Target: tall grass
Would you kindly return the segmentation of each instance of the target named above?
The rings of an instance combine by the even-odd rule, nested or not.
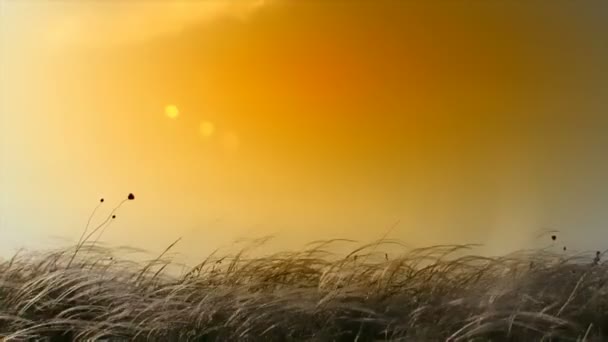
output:
[[[557,253],[543,249],[523,251],[500,257],[474,255],[470,245],[447,245],[409,249],[398,241],[384,240],[353,248],[351,253],[335,254],[334,244],[345,240],[317,241],[298,251],[286,251],[266,256],[250,257],[248,247],[233,255],[212,255],[182,274],[168,271],[177,264],[166,256],[177,240],[158,256],[147,262],[134,262],[122,257],[118,250],[101,246],[98,241],[124,203],[136,199],[129,193],[100,224],[88,230],[103,200],[95,207],[77,244],[71,248],[42,252],[17,253],[10,260],[0,261],[0,341],[42,340],[57,341],[102,340],[109,341],[462,341],[602,341],[608,339],[608,267],[600,261],[603,254],[577,255],[565,251]],[[399,247],[399,253],[386,254],[388,246]]]
[[[33,339],[55,341],[87,340],[138,341],[472,341],[602,341],[608,339],[608,268],[600,261],[600,255],[578,255],[537,250],[523,251],[500,257],[485,257],[472,254],[471,246],[435,246],[417,249],[402,248],[401,253],[388,255],[383,251],[391,241],[382,241],[352,249],[352,253],[341,255],[332,253],[334,241],[317,242],[300,251],[287,251],[259,257],[249,257],[246,249],[234,255],[213,255],[180,275],[166,271],[174,264],[164,254],[145,263],[136,263],[120,257],[116,250],[85,241],[72,248],[39,253],[22,253],[0,263],[0,336],[6,341]]]

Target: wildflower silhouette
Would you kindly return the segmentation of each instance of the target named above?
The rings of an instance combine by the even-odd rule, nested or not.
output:
[[[91,221],[98,209],[104,202],[105,201],[103,197],[101,199],[100,197],[99,203],[94,209],[90,215],[88,219],[87,223],[83,232],[80,237],[78,241],[77,246],[80,245],[90,225]]]
[[[135,199],[135,195],[133,193],[129,193],[126,199],[122,201],[114,208],[103,222],[94,229],[85,237],[85,233],[86,234],[91,221],[95,213],[99,207],[104,201],[102,197],[100,202],[91,215],[83,232],[77,244],[74,252],[71,258],[66,267],[68,269],[71,265],[78,252],[84,245],[92,236],[94,234],[101,229],[102,230],[91,246],[91,249],[103,233],[105,229],[116,217],[115,212],[127,201],[131,201]]]

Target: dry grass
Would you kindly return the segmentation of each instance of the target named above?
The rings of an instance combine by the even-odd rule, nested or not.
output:
[[[68,250],[19,254],[0,264],[0,336],[7,340],[32,339],[58,341],[84,340],[187,341],[400,341],[512,341],[533,340],[556,341],[599,341],[608,339],[608,268],[592,255],[574,255],[543,250],[525,251],[497,258],[468,255],[470,246],[437,246],[421,249],[402,249],[402,254],[389,256],[382,252],[388,241],[363,246],[346,255],[331,254],[333,241],[312,243],[302,251],[279,253],[265,257],[248,258],[246,252],[219,257],[213,255],[184,274],[178,275],[166,271],[172,262],[163,255],[141,265],[117,257],[116,250],[85,243]]]

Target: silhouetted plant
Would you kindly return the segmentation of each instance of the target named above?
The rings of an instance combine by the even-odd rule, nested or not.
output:
[[[100,205],[105,201],[102,197],[99,204],[94,210],[90,216],[88,220],[84,230],[75,248],[71,258],[66,267],[70,267],[74,259],[80,250],[87,241],[91,238],[93,234],[101,229],[107,228],[107,224],[112,220],[116,218],[115,212],[127,201],[130,201],[135,199],[134,193],[129,193],[126,199],[122,201],[114,208],[103,222],[94,229],[87,235],[86,234],[88,230],[91,221],[93,217]]]

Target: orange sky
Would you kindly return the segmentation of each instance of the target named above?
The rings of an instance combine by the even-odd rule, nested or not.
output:
[[[608,8],[598,1],[585,7],[559,1],[549,4],[514,2],[276,1],[195,2],[72,2],[2,1],[1,29],[2,109],[2,231],[10,248],[57,236],[75,239],[100,195],[115,203],[130,190],[139,195],[105,236],[114,243],[159,249],[183,235],[182,252],[200,254],[238,238],[275,234],[289,246],[319,238],[342,237],[366,241],[381,237],[394,222],[401,221],[391,235],[414,244],[482,242],[493,252],[523,247],[542,228],[562,229],[570,244],[592,248],[602,232],[608,193],[605,183],[606,118],[607,30],[601,14]],[[173,120],[165,115],[166,105],[176,105],[180,115]],[[203,137],[200,123],[212,124],[213,132]]]

